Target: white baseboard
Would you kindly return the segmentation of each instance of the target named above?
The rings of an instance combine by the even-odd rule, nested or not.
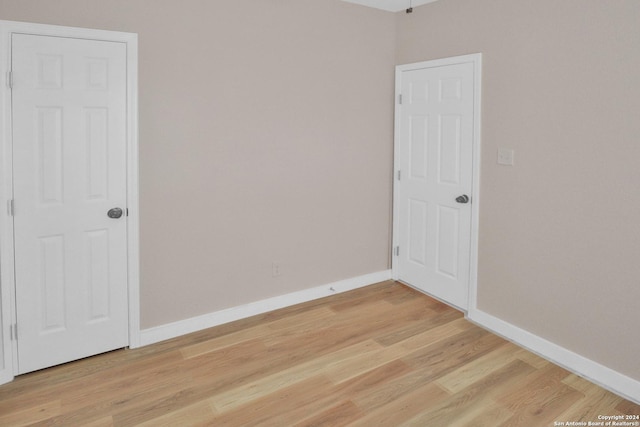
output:
[[[624,398],[634,402],[640,405],[640,382],[560,346],[493,316],[476,308],[470,308],[467,316],[469,320],[542,357]]]
[[[297,304],[348,291],[391,279],[391,269],[369,274],[335,282],[301,291],[283,295],[231,308],[140,331],[139,346],[147,345],[234,321]]]

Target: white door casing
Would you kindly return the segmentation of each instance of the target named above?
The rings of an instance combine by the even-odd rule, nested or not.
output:
[[[7,76],[7,87],[2,87],[2,120],[8,131],[2,134],[2,177],[0,193],[11,208],[1,214],[2,331],[3,349],[0,382],[10,381],[13,375],[125,346],[135,347],[139,344],[137,121],[137,38],[135,34],[0,21],[1,65]],[[123,217],[116,219],[107,218],[107,211],[114,207],[123,208]]]
[[[470,284],[474,280],[477,262],[477,223],[479,195],[479,118],[480,54],[405,65],[397,67],[396,80],[397,103],[396,107],[394,213],[394,243],[393,264],[394,278],[404,282],[464,311],[468,308]],[[456,198],[468,196],[468,203]]]

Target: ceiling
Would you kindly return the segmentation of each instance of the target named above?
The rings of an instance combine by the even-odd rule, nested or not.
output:
[[[407,9],[410,5],[414,7],[433,2],[438,0],[341,0],[343,1],[353,3],[384,10],[394,12],[402,11]]]

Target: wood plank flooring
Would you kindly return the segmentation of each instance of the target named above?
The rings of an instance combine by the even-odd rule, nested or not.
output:
[[[598,421],[598,415],[640,415],[640,407],[592,384],[464,320],[460,312],[395,282],[383,283],[265,314],[134,350],[121,350],[21,376],[0,388],[0,426],[44,425],[49,426],[396,426],[550,426],[561,422]]]

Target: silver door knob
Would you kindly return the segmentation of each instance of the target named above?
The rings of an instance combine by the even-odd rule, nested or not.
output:
[[[123,211],[121,208],[115,207],[117,208],[113,208],[108,211],[107,214],[109,218],[116,219],[121,217],[123,213]]]
[[[462,195],[460,196],[459,196],[455,199],[457,203],[465,204],[469,202],[470,199],[469,198],[467,195]]]

